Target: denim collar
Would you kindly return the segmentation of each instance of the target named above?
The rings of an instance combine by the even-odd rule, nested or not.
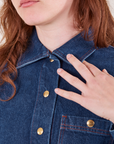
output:
[[[81,33],[71,39],[60,47],[56,49],[51,53],[40,41],[38,38],[37,33],[35,27],[32,33],[28,47],[24,54],[19,59],[17,64],[17,68],[20,68],[32,63],[39,60],[50,56],[50,54],[52,54],[58,57],[65,62],[69,64],[71,64],[67,61],[66,56],[68,53],[72,54],[76,57],[81,61],[85,60],[88,57],[93,53],[94,53],[96,49],[95,49],[93,41],[87,41],[82,37]]]

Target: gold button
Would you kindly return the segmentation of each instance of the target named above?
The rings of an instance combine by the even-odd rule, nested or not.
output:
[[[43,95],[45,98],[49,96],[49,91],[45,91],[43,94]]]
[[[55,60],[51,59],[50,58],[50,62],[53,62]]]
[[[38,135],[42,135],[43,133],[43,128],[38,128],[37,133]]]
[[[88,128],[89,127],[93,127],[95,123],[93,120],[88,120],[87,123]]]

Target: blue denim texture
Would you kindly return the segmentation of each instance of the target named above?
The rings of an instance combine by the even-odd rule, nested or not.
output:
[[[37,36],[36,30],[34,29],[30,42],[26,51],[19,60],[17,66],[18,76],[15,82],[17,90],[15,97],[11,100],[7,102],[0,102],[0,144],[114,144],[114,130],[114,126],[112,122],[108,120],[102,118],[94,114],[77,103],[63,98],[58,95],[53,90],[58,87],[66,90],[75,92],[80,94],[80,91],[71,85],[62,78],[57,74],[57,69],[61,67],[68,72],[73,75],[85,82],[85,81],[69,62],[67,61],[66,56],[69,52],[75,56],[81,61],[85,60],[95,65],[101,70],[106,68],[110,74],[114,76],[114,47],[110,46],[108,48],[104,48],[96,50],[92,41],[85,41],[80,34],[74,37],[63,45],[51,53],[39,40]],[[13,90],[9,84],[6,83],[0,87],[0,98],[6,99],[12,94]],[[92,127],[87,127],[87,120],[93,120],[96,124]],[[42,127],[44,131],[42,135],[37,135],[37,128]],[[47,89],[49,92],[49,96],[46,98],[42,95]],[[50,58],[54,60],[54,62],[50,62]]]

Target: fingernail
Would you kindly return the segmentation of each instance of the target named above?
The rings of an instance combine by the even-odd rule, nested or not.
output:
[[[53,90],[56,92],[58,92],[58,88],[57,88]]]
[[[67,59],[71,58],[72,54],[68,54],[67,57]]]
[[[57,72],[59,73],[63,70],[60,68],[56,70],[58,71]]]

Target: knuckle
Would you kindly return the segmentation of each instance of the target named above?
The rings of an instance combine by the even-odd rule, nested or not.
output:
[[[93,78],[89,81],[88,88],[93,89],[97,87],[95,86],[99,86],[99,79]],[[88,91],[89,91],[89,90],[88,89]]]
[[[88,64],[89,68],[94,68],[94,66],[90,63]]]
[[[70,92],[68,92],[66,96],[67,96],[68,99],[72,100],[72,93]]]
[[[85,92],[85,95],[83,96],[90,96],[92,93],[91,89],[87,88]]]
[[[77,78],[75,77],[71,77],[70,82],[71,80],[71,84],[75,85],[77,81]]]
[[[95,78],[92,83],[94,85],[98,85],[98,82]]]
[[[85,69],[84,68],[83,64],[78,64],[77,68],[83,70],[81,69]]]
[[[107,75],[103,73],[100,73],[98,76],[98,78],[103,80],[107,80]]]
[[[95,78],[91,78],[89,81],[90,84],[96,84],[97,83]]]
[[[58,92],[59,95],[61,96],[65,96],[65,91],[60,89]]]
[[[81,102],[80,105],[84,107],[86,107],[87,103],[88,103],[87,98],[83,98],[82,100],[81,98]]]
[[[66,96],[67,95],[65,91],[63,90],[61,94],[63,95],[61,96]]]
[[[65,77],[66,77],[67,73],[63,70],[62,69],[61,75]]]

